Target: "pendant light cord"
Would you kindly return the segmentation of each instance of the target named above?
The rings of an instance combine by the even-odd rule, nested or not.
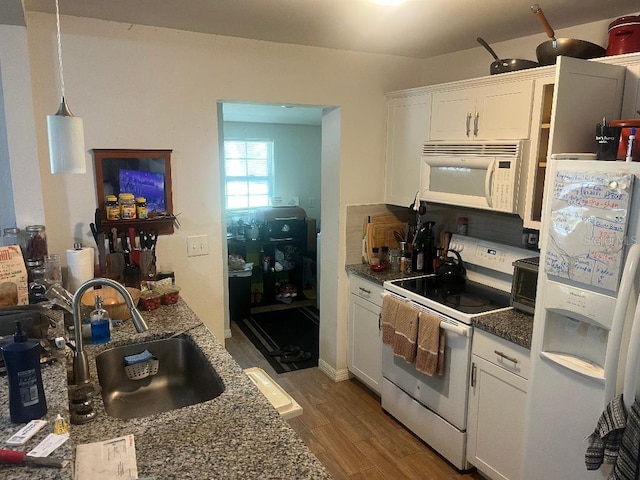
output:
[[[62,51],[60,22],[59,5],[58,0],[55,0],[56,10],[57,39],[58,58],[58,62],[60,79],[62,99],[64,99],[65,95],[65,88],[63,74]]]

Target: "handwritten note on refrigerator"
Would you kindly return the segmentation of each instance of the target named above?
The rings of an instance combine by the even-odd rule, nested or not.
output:
[[[549,235],[549,244],[545,260],[545,271],[549,274],[559,276],[581,283],[614,291],[618,288],[621,270],[634,175],[625,173],[609,173],[562,171],[557,171],[554,180]]]

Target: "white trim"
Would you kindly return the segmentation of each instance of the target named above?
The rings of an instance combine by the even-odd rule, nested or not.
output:
[[[325,361],[323,359],[319,359],[318,364],[319,371],[320,370],[335,382],[339,382],[347,380],[350,378],[349,372],[347,368],[342,369],[338,370],[335,369]]]

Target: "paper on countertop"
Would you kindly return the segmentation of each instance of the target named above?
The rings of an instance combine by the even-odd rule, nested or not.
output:
[[[75,480],[134,480],[138,478],[135,448],[134,434],[124,436],[100,442],[77,445],[76,452]]]
[[[34,457],[46,457],[67,441],[69,437],[69,433],[61,434],[57,434],[51,433],[43,440],[33,449],[26,454]]]

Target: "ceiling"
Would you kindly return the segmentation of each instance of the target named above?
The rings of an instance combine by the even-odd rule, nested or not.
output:
[[[425,58],[477,47],[476,37],[481,36],[490,44],[536,34],[544,35],[543,30],[530,10],[532,0],[407,0],[399,6],[381,6],[369,0],[59,0],[60,14],[82,17],[268,41],[421,58]],[[557,29],[640,12],[639,0],[544,0],[541,4],[551,25]],[[317,125],[321,123],[321,109],[298,106],[286,109],[279,105],[260,106],[227,102],[224,106],[225,120]],[[55,13],[55,0],[0,0],[0,24],[25,25],[25,11]]]
[[[214,34],[277,42],[424,58],[477,47],[476,37],[481,36],[490,44],[544,32],[530,10],[531,0],[407,0],[399,6],[381,6],[369,0],[59,0],[60,14]],[[551,25],[557,29],[640,12],[639,0],[542,0],[541,4]],[[15,6],[23,3],[27,11],[55,13],[55,0],[1,0],[0,5],[0,23],[24,24],[23,12]]]

